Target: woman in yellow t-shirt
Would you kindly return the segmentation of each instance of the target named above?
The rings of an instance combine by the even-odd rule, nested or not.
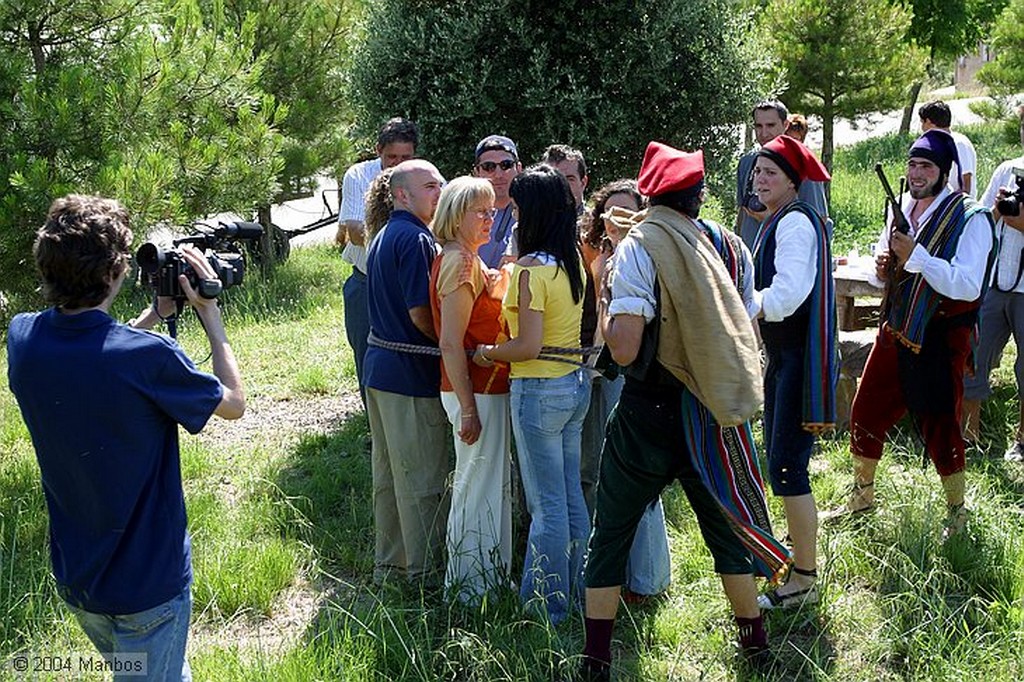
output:
[[[547,165],[530,167],[514,179],[509,190],[518,214],[518,242],[521,255],[515,264],[502,308],[512,339],[499,345],[480,345],[473,361],[486,366],[496,361],[510,363],[512,421],[525,497],[531,521],[520,593],[525,608],[557,623],[564,619],[582,591],[583,556],[591,528],[580,482],[580,454],[581,428],[589,403],[590,385],[582,369],[569,363],[538,359],[542,346],[578,347],[585,280],[577,243],[576,205],[564,175]]]

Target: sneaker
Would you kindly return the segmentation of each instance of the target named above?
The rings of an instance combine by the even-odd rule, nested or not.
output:
[[[1004,455],[1004,460],[1010,462],[1020,462],[1024,461],[1024,443],[1016,441],[1010,449],[1008,449]]]

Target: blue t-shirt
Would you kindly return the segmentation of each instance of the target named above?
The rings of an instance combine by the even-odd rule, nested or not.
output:
[[[70,604],[94,613],[127,614],[146,610],[177,596],[191,581],[190,549],[181,479],[177,424],[194,434],[201,430],[222,399],[223,387],[215,376],[198,371],[176,342],[167,337],[122,325],[98,309],[69,316],[53,310],[15,316],[8,331],[8,379],[34,444],[49,513],[51,560],[60,595]]]
[[[396,210],[372,242],[367,256],[368,297],[371,333],[382,340],[437,347],[437,343],[417,329],[410,318],[409,310],[419,306],[430,306],[429,279],[432,262],[436,255],[436,241],[426,225],[413,214],[403,210]],[[364,362],[364,379],[366,387],[413,397],[438,397],[440,389],[440,360],[438,356],[393,351],[371,345],[367,350]]]

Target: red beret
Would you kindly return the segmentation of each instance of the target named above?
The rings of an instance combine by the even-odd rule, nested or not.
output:
[[[695,186],[702,182],[704,177],[703,151],[699,150],[692,153],[687,153],[664,144],[652,141],[648,144],[638,177],[638,189],[641,194],[651,197],[684,190]]]
[[[824,166],[804,144],[786,135],[781,135],[766,143],[762,148],[760,154],[776,162],[792,179],[797,180],[828,181],[832,179]],[[780,158],[785,163],[778,163]],[[793,174],[799,177],[793,179]],[[783,164],[788,164],[788,168]]]

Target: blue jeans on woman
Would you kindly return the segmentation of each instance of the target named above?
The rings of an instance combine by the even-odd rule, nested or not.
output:
[[[88,637],[101,654],[146,654],[146,674],[114,675],[114,680],[141,680],[190,682],[192,678],[185,654],[192,605],[191,586],[186,586],[183,592],[170,600],[144,611],[126,615],[109,615],[90,612],[68,605]]]
[[[531,521],[519,597],[527,610],[546,615],[552,623],[561,622],[582,590],[583,559],[590,530],[590,522],[582,491],[580,474],[581,430],[590,401],[590,383],[581,369],[559,378],[525,378],[511,380],[512,420],[524,492]]]

